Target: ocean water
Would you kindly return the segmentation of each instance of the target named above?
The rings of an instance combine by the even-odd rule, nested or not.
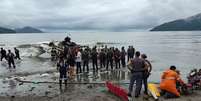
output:
[[[63,33],[42,33],[20,34],[0,34],[0,47],[3,47],[7,49],[12,49],[17,46],[21,45],[40,44],[44,42],[55,41],[60,41],[64,39],[67,35],[71,37],[72,41],[82,45],[87,45],[92,46],[96,45],[97,42],[101,42],[108,46],[112,46],[120,48],[120,47],[125,46],[126,50],[129,45],[133,45],[135,49],[142,53],[146,53],[153,66],[153,71],[151,77],[150,76],[151,81],[159,81],[161,73],[172,65],[175,65],[181,72],[183,78],[185,79],[189,71],[194,68],[201,68],[201,31],[191,31],[193,32],[187,31],[181,32],[177,32],[73,32],[69,34]],[[17,68],[15,72],[19,73],[34,73],[38,72],[51,70],[55,69],[55,63],[51,62],[47,53],[43,54],[39,57],[32,57],[28,56],[37,52],[37,49],[28,47],[30,48],[22,48],[24,49],[19,48],[22,55],[23,61],[17,61]],[[2,77],[9,74],[12,75],[5,62],[1,62],[0,67],[0,77]]]

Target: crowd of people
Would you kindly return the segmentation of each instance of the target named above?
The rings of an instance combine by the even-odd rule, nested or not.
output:
[[[15,59],[20,59],[18,60],[22,59],[20,57],[19,51],[15,46],[14,50],[14,54],[13,52],[10,51],[12,50],[8,50],[8,53],[5,49],[1,48],[0,52],[1,62],[4,58],[8,63],[8,65],[10,69],[12,65],[14,69],[16,68],[15,61]]]
[[[128,96],[132,96],[133,89],[134,83],[136,84],[135,95],[136,98],[140,96],[142,85],[144,85],[144,94],[148,96],[148,81],[147,83],[148,78],[151,73],[152,69],[152,66],[149,60],[147,60],[147,56],[146,54],[142,54],[138,51],[135,51],[135,47],[134,49],[133,46],[129,46],[126,52],[125,47],[122,47],[120,51],[118,48],[103,46],[105,47],[97,48],[95,45],[93,48],[85,47],[84,48],[79,46],[72,42],[71,42],[69,37],[67,37],[62,43],[63,48],[62,49],[58,49],[54,47],[52,49],[52,53],[53,59],[51,60],[57,59],[54,57],[58,57],[58,61],[57,66],[60,73],[60,86],[62,86],[62,79],[64,79],[66,85],[67,83],[67,78],[66,73],[69,72],[69,73],[68,77],[72,77],[73,75],[77,73],[78,74],[84,72],[89,72],[89,63],[93,64],[92,65],[93,70],[95,73],[99,69],[105,68],[108,71],[110,66],[110,70],[117,69],[127,66],[131,73],[131,75]],[[160,84],[161,94],[165,96],[167,98],[175,97],[179,97],[180,93],[178,89],[178,85],[182,86],[186,85],[181,78],[180,74],[178,70],[177,71],[175,66],[171,66],[170,68],[163,73]],[[128,63],[126,65],[126,58],[127,56],[127,61]],[[72,72],[76,69],[76,73]],[[58,51],[55,50],[60,50]]]
[[[57,65],[58,69],[60,72],[60,78],[61,80],[64,79],[64,81],[66,80],[66,76],[64,77],[65,74],[68,70],[69,72],[69,76],[70,78],[77,74],[85,72],[88,73],[90,69],[89,66],[91,63],[93,72],[97,72],[100,69],[104,69],[109,70],[109,67],[111,70],[115,69],[119,69],[122,67],[126,67],[126,56],[128,57],[127,60],[128,61],[132,59],[134,57],[135,49],[133,46],[129,46],[129,47],[126,52],[125,47],[121,47],[121,50],[117,48],[113,47],[109,47],[105,46],[99,47],[95,46],[91,48],[90,48],[87,46],[81,46],[77,45],[73,42],[70,41],[72,40],[68,37],[66,37],[62,43],[61,41],[62,47],[59,48],[59,47],[52,44],[51,43],[52,48],[51,52],[52,60],[56,60],[58,61]],[[76,68],[76,73],[74,73],[74,72]],[[61,82],[60,85],[61,83],[62,85],[62,81],[59,82]]]

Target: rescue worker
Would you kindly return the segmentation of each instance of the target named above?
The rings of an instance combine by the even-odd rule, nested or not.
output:
[[[12,54],[11,50],[8,50],[7,59],[9,67],[10,69],[11,67],[11,65],[12,63],[14,70],[16,66],[15,67],[14,57],[15,57],[13,53]]]
[[[161,79],[160,87],[161,91],[161,94],[164,95],[165,98],[175,98],[180,96],[180,94],[176,87],[176,83],[178,82],[183,83],[183,82],[179,76],[176,71],[176,67],[174,66],[170,66],[170,68],[164,72],[163,73]]]
[[[69,46],[64,46],[63,55],[63,56],[66,60],[69,52]]]
[[[98,71],[98,63],[97,62],[98,54],[95,47],[92,49],[91,56],[92,61],[93,71]]]
[[[129,48],[127,50],[127,61],[131,60],[132,59],[133,59],[135,52],[135,48],[132,47],[134,46],[129,46]]]
[[[85,49],[82,54],[83,66],[83,72],[85,72],[85,65],[87,68],[87,72],[89,72],[89,54],[87,50],[88,49]]]
[[[77,69],[76,68],[77,74],[79,73],[77,72],[82,73],[81,66],[82,59],[82,55],[80,51],[80,49],[78,49],[77,52],[76,57],[76,61],[75,59],[76,63]]]
[[[129,46],[127,50],[127,61],[128,63],[131,59],[131,46]]]
[[[6,53],[6,50],[2,48],[1,47],[1,52],[0,50],[1,56],[1,62],[4,58],[5,60],[7,55]]]
[[[119,48],[116,48],[114,53],[114,57],[116,68],[116,69],[120,68],[120,60],[121,56],[120,58],[121,55],[119,50],[117,49]]]
[[[121,61],[122,67],[125,67],[126,66],[125,55],[126,57],[126,52],[123,46],[121,49]]]
[[[139,58],[140,54],[140,53],[138,50],[135,54],[135,57],[132,61],[131,59],[131,64],[128,65],[131,65],[131,68],[128,69],[131,71],[131,76],[129,88],[128,96],[132,96],[131,94],[133,90],[133,86],[136,81],[135,97],[137,97],[135,98],[139,97],[141,90],[143,78],[143,74],[145,70],[145,61],[143,59]]]
[[[67,62],[69,66],[69,78],[72,79],[74,78],[75,74],[75,68],[74,70],[75,64],[75,56],[74,58],[73,54],[69,54],[68,59],[67,57]]]
[[[104,49],[101,49],[101,52],[99,54],[100,66],[100,68],[105,67],[105,56],[106,58],[105,54]]]
[[[135,53],[135,49],[132,45],[131,48],[131,55],[130,53],[131,57],[132,58],[133,58]]]
[[[16,47],[14,48],[15,54],[15,59],[17,59],[21,60],[19,52],[19,51]]]
[[[148,81],[147,83],[148,78],[150,75],[152,70],[152,66],[149,60],[147,60],[147,55],[146,54],[142,54],[141,57],[145,62],[145,70],[143,74],[143,78],[144,90],[144,94],[148,95]]]
[[[107,59],[107,63],[106,70],[108,70],[109,65],[109,63],[111,68],[113,71],[113,61],[114,55],[111,47],[107,52],[106,54],[107,56],[106,55]]]
[[[57,70],[59,71],[60,75],[59,81],[60,87],[61,89],[62,85],[62,80],[64,80],[65,84],[66,87],[67,85],[67,74],[68,66],[66,62],[65,62],[63,58],[60,58],[60,59],[57,64]]]

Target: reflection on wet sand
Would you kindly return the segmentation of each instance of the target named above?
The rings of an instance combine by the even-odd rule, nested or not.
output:
[[[75,77],[75,81],[80,82],[96,82],[111,81],[124,81],[129,79],[129,72],[124,70],[112,70],[108,71],[96,72],[91,72],[88,74],[89,73],[78,74],[76,78]]]

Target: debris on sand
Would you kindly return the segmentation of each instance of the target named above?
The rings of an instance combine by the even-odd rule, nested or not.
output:
[[[32,88],[28,91],[32,91],[36,88],[34,87],[30,87]]]

